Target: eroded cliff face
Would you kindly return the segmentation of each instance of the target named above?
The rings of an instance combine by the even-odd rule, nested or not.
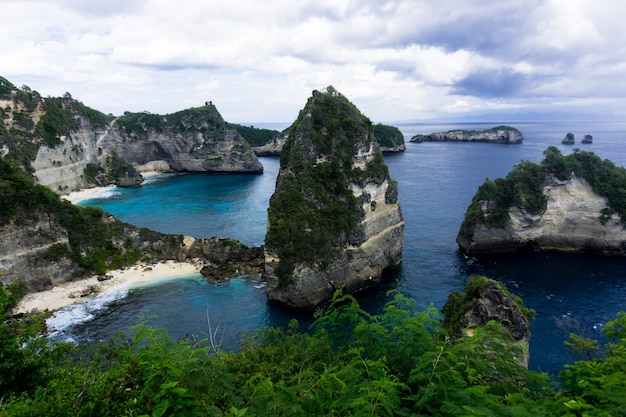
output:
[[[84,175],[84,171],[88,164],[98,164],[101,160],[98,154],[102,155],[102,150],[98,152],[96,140],[98,132],[85,117],[78,117],[79,128],[68,135],[59,137],[60,144],[52,147],[46,146],[40,146],[34,160],[31,165],[34,172],[34,179],[40,184],[48,187],[59,194],[65,194],[69,192],[90,187]]]
[[[30,291],[39,291],[70,279],[79,268],[67,258],[52,263],[48,254],[55,245],[67,245],[69,241],[67,230],[61,226],[55,217],[43,212],[35,218],[12,221],[0,228],[0,276],[1,283],[7,284],[19,279],[24,281]]]
[[[354,106],[332,88],[323,93],[315,91],[293,126],[282,156],[276,190],[270,201],[265,251],[265,270],[268,299],[299,310],[311,310],[330,299],[337,289],[348,291],[379,284],[383,270],[395,267],[401,263],[404,221],[397,199],[397,184],[390,178],[373,134],[371,123]]]
[[[569,180],[561,181],[550,175],[544,188],[544,194],[548,196],[547,206],[543,213],[533,215],[515,206],[509,208],[510,221],[504,229],[492,228],[476,224],[470,237],[457,236],[457,241],[461,249],[467,254],[474,255],[503,252],[512,252],[520,250],[549,250],[569,252],[579,252],[584,251],[608,254],[626,254],[626,230],[618,214],[609,215],[603,214],[602,210],[609,207],[607,199],[597,194],[584,178],[573,175]],[[492,203],[488,201],[482,201],[480,208],[487,216]]]
[[[0,156],[20,166],[41,184],[61,194],[93,186],[85,174],[85,169],[91,164],[106,168],[106,157],[114,154],[128,165],[128,169],[118,169],[113,176],[109,176],[111,182],[123,186],[136,186],[142,181],[137,171],[216,172],[261,173],[263,168],[251,147],[234,129],[229,127],[212,104],[163,116],[145,113],[128,113],[119,117],[108,116],[87,107],[69,97],[59,98],[43,98],[37,92],[19,90],[13,87],[10,91],[0,94]]]
[[[195,108],[164,116],[147,114],[130,114],[117,118],[97,139],[97,147],[109,151],[114,151],[125,160],[137,166],[139,170],[149,170],[154,167],[155,162],[160,164],[161,168],[167,166],[169,171],[186,172],[217,172],[258,173],[264,170],[251,147],[235,129],[229,128],[213,104],[202,107]]]

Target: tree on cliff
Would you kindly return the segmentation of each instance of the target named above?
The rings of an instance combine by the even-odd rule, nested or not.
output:
[[[388,193],[392,194],[396,184],[389,179],[388,169],[376,144],[371,121],[360,112],[355,105],[330,85],[324,92],[314,91],[296,120],[289,129],[289,136],[285,144],[281,158],[281,165],[274,194],[269,201],[266,249],[280,259],[276,272],[281,282],[287,285],[292,279],[292,273],[296,264],[303,264],[323,272],[342,253],[345,246],[355,238],[355,229],[359,221],[364,218],[363,203],[353,192],[351,184],[381,184],[387,180],[390,184]]]
[[[607,197],[610,207],[598,218],[601,221],[615,213],[622,217],[622,221],[626,220],[626,168],[617,166],[608,160],[603,160],[592,152],[575,148],[571,154],[565,156],[553,145],[544,150],[544,160],[539,164],[528,161],[522,161],[514,167],[505,178],[499,178],[492,181],[488,179],[480,186],[466,212],[459,234],[463,237],[470,237],[476,224],[494,228],[505,228],[509,220],[509,207],[516,206],[533,214],[539,214],[546,208],[547,197],[544,193],[544,184],[549,173],[561,180],[568,180],[574,174],[587,180],[597,194]],[[490,203],[487,216],[481,208],[485,201]]]

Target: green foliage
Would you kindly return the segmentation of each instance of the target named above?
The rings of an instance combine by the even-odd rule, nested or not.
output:
[[[94,127],[101,127],[105,126],[114,119],[114,117],[103,113],[97,110],[91,108],[85,105],[81,102],[76,100],[71,100],[72,106],[78,114],[84,115]],[[68,93],[65,94],[70,96],[68,97],[64,95],[64,98],[71,99],[71,95]]]
[[[378,143],[382,147],[386,147],[391,148],[399,146],[404,144],[404,136],[398,128],[394,126],[384,125],[379,123],[373,126],[374,130],[374,135]]]
[[[96,164],[92,163],[88,163],[84,169],[83,171],[85,179],[89,184],[97,184],[97,179],[96,179],[98,174],[104,171],[104,169],[100,166]]]
[[[57,260],[64,256],[68,257],[87,273],[103,273],[110,269],[133,263],[141,258],[141,254],[137,247],[123,248],[112,243],[116,240],[123,241],[125,234],[130,226],[118,221],[105,221],[105,215],[101,208],[80,208],[61,198],[48,188],[34,183],[29,177],[20,170],[1,160],[0,161],[0,225],[5,225],[12,221],[21,221],[38,219],[44,213],[55,218],[59,225],[66,229],[69,237],[69,246],[61,245],[52,245],[46,255],[49,260]]]
[[[16,87],[9,81],[5,78],[0,76],[0,95],[5,95],[16,89]]]
[[[57,98],[47,98],[43,103],[44,114],[37,124],[35,129],[37,134],[41,136],[48,147],[53,147],[59,144],[61,136],[69,136],[70,132],[78,127],[77,122],[69,111],[65,108],[63,99]]]
[[[332,87],[328,87],[324,93],[315,91],[298,118],[290,128],[290,132],[281,157],[281,171],[275,192],[270,201],[268,212],[269,227],[266,236],[266,245],[277,252],[280,262],[276,271],[282,284],[290,282],[295,264],[301,262],[324,270],[336,257],[337,249],[346,243],[363,214],[350,187],[351,182],[358,183],[368,181],[380,183],[388,177],[388,169],[380,152],[363,169],[353,167],[353,158],[360,143],[372,140],[372,122],[361,114],[355,106]]]
[[[53,344],[43,345],[37,356],[41,360],[24,379],[30,386],[5,391],[1,414],[6,417],[38,415],[55,416],[167,415],[194,416],[342,416],[346,415],[373,416],[595,416],[624,415],[626,404],[626,342],[625,338],[626,316],[622,312],[616,321],[606,324],[606,335],[612,337],[606,358],[567,365],[560,375],[561,383],[559,389],[546,375],[530,372],[518,364],[510,336],[499,324],[492,322],[476,330],[474,336],[451,341],[442,329],[434,307],[419,311],[412,301],[395,292],[380,314],[370,314],[362,310],[354,298],[337,293],[328,308],[317,313],[310,332],[301,332],[295,320],[285,328],[265,328],[244,337],[237,353],[214,352],[206,340],[186,339],[175,342],[164,332],[141,325],[129,330],[127,334],[100,344],[70,348]],[[32,375],[46,376],[33,381]]]
[[[0,398],[10,394],[18,394],[25,391],[30,391],[47,382],[45,370],[51,358],[38,355],[38,351],[45,348],[45,341],[35,336],[42,330],[42,316],[38,315],[22,320],[13,320],[9,322],[11,311],[25,292],[25,287],[22,282],[18,281],[6,286],[0,283]]]
[[[116,119],[117,123],[121,130],[125,132],[130,137],[143,138],[147,136],[149,130],[153,129],[157,131],[162,131],[164,127],[163,116],[146,112],[137,113],[125,112],[124,115]]]
[[[550,146],[544,152],[544,160],[539,164],[528,161],[523,161],[516,165],[504,179],[499,178],[494,181],[487,179],[478,189],[466,213],[460,232],[461,236],[470,237],[475,225],[481,224],[494,228],[505,228],[509,220],[508,209],[514,205],[524,209],[533,214],[538,214],[545,210],[548,197],[542,193],[547,174],[552,174],[561,180],[568,180],[573,173],[589,182],[596,193],[608,198],[610,207],[605,208],[599,215],[599,221],[604,225],[616,211],[621,216],[622,220],[626,219],[626,168],[615,166],[610,160],[602,160],[592,152],[574,149],[573,153],[565,156],[556,147]],[[489,204],[486,211],[480,207],[484,204]]]
[[[275,130],[260,128],[256,128],[253,126],[245,126],[238,124],[230,123],[229,125],[237,131],[250,145],[255,146],[263,145],[268,143],[281,134],[279,131]]]

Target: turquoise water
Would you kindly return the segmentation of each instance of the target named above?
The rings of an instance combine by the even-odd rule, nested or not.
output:
[[[609,159],[622,166],[626,165],[626,123],[583,123],[566,124],[534,123],[511,124],[522,131],[526,141],[521,145],[458,143],[407,143],[406,153],[384,155],[392,176],[399,183],[401,204],[406,223],[402,267],[387,276],[382,287],[356,294],[369,311],[377,311],[386,300],[385,291],[396,288],[423,305],[442,307],[450,290],[462,290],[469,274],[479,273],[500,280],[538,312],[532,327],[530,368],[554,372],[573,359],[563,342],[571,330],[598,339],[602,325],[626,308],[626,258],[585,255],[532,254],[475,259],[463,257],[458,251],[455,238],[466,209],[478,186],[487,178],[504,177],[513,166],[523,159],[539,162],[546,147],[553,144],[568,154],[574,147],[560,144],[567,131],[574,133],[579,141],[585,133],[595,136],[592,145],[575,145]],[[79,321],[77,317],[86,317],[83,323],[64,328],[64,334],[80,340],[102,339],[140,322],[167,329],[175,338],[193,334],[206,337],[209,331],[208,316],[214,329],[218,324],[223,348],[235,350],[242,334],[267,325],[283,326],[294,316],[291,312],[266,304],[263,284],[240,277],[223,284],[208,284],[199,275],[131,290],[110,299],[84,304],[82,312],[73,312],[65,318],[67,324]],[[263,243],[269,198],[273,192],[278,166],[278,158],[260,158],[266,172],[258,175],[227,175],[193,174],[161,176],[150,180],[142,189],[120,189],[96,199],[85,201],[82,205],[99,205],[125,221],[168,233],[179,233],[199,237],[221,236],[235,238],[251,246]],[[434,125],[430,124],[397,125],[408,139],[416,133],[428,133],[459,128],[482,130],[495,124]],[[295,316],[304,327],[312,319],[307,316]]]

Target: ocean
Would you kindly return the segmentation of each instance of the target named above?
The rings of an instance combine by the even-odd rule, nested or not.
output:
[[[602,324],[615,318],[618,311],[626,311],[626,258],[595,255],[537,253],[488,257],[477,259],[465,257],[459,252],[455,239],[467,208],[478,187],[487,178],[503,177],[521,160],[540,161],[546,148],[552,144],[566,154],[577,148],[591,151],[621,166],[626,166],[626,123],[620,122],[576,122],[507,123],[523,132],[525,140],[521,145],[474,143],[408,143],[412,135],[459,129],[483,130],[502,123],[429,124],[408,123],[395,125],[406,135],[406,152],[384,155],[391,175],[399,184],[399,197],[406,224],[402,266],[386,276],[380,287],[359,292],[356,296],[367,311],[377,312],[387,299],[387,290],[395,289],[412,298],[421,306],[433,305],[441,310],[450,291],[462,291],[469,275],[481,274],[500,281],[522,298],[527,306],[536,310],[536,318],[531,326],[530,369],[556,374],[566,364],[578,359],[563,343],[571,331],[600,341]],[[236,349],[242,336],[265,326],[284,326],[295,317],[305,329],[313,318],[266,304],[264,284],[242,276],[219,284],[210,284],[198,275],[103,295],[60,311],[52,319],[60,337],[81,341],[105,339],[138,323],[165,328],[175,338],[196,335],[205,339],[214,330],[223,350]],[[127,222],[167,233],[179,233],[196,237],[231,237],[249,245],[261,245],[264,240],[268,202],[274,188],[280,160],[274,157],[261,157],[265,173],[256,175],[191,174],[163,175],[151,178],[140,189],[116,189],[81,203],[100,207]],[[562,145],[561,141],[568,131],[575,134],[577,145]],[[579,144],[584,134],[593,134],[594,144]]]

